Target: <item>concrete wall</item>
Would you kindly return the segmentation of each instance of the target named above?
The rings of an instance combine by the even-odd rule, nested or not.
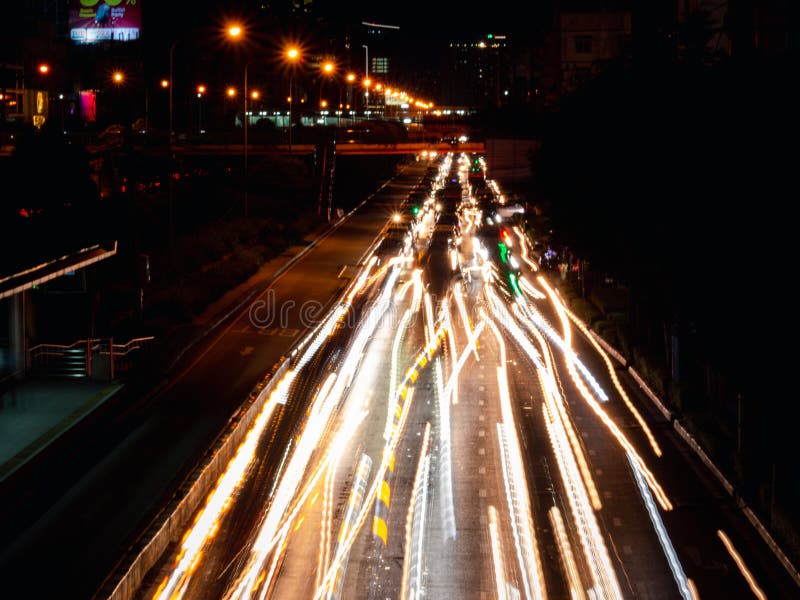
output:
[[[485,141],[486,148],[487,178],[494,179],[507,185],[528,180],[532,175],[530,157],[530,152],[536,152],[540,146],[540,141],[529,139],[516,139],[490,138]]]

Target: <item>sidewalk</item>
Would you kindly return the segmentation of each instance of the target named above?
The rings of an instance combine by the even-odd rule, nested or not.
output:
[[[4,480],[29,460],[36,456],[52,442],[115,394],[122,388],[122,384],[87,380],[74,381],[68,380],[27,380],[0,395],[0,481]]]

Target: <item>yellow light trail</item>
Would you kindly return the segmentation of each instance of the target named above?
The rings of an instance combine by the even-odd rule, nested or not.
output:
[[[586,600],[586,595],[582,585],[579,573],[567,532],[559,508],[553,505],[548,513],[549,518],[567,579],[570,590],[570,597],[574,600]]]
[[[261,435],[269,422],[276,405],[288,393],[295,376],[294,371],[288,371],[272,391],[236,453],[227,466],[214,489],[209,495],[205,506],[199,513],[195,521],[182,540],[180,553],[172,572],[162,583],[154,597],[160,599],[172,598],[174,594],[181,596],[191,574],[196,568],[202,555],[202,549],[217,529],[219,520],[224,512],[229,508],[232,494],[241,484],[249,466],[254,458],[257,445]]]
[[[539,267],[534,262],[530,260],[528,250],[528,241],[527,239],[519,227],[520,226],[515,226],[513,229],[519,238],[522,251],[522,257],[524,262],[534,271],[538,271]]]
[[[296,495],[312,455],[329,425],[332,414],[349,384],[363,355],[363,351],[379,321],[375,313],[384,313],[389,307],[390,299],[399,270],[395,268],[387,280],[381,295],[363,319],[367,326],[361,329],[351,343],[341,366],[340,374],[331,385],[324,387],[328,391],[323,398],[319,393],[313,402],[287,467],[282,477],[250,551],[250,555],[242,573],[231,593],[232,598],[249,598],[252,584],[274,546],[279,525],[286,520],[285,515]],[[367,274],[377,259],[373,256],[365,267],[359,280],[353,290],[361,289]],[[310,492],[320,474],[319,469],[311,483],[307,482],[302,501],[295,501],[296,511]],[[352,430],[345,426],[342,431],[352,434]],[[347,296],[352,298],[355,292]]]
[[[602,510],[602,503],[581,444],[566,410],[565,403],[558,398],[552,397],[552,404],[559,413],[560,419],[576,460],[594,510]],[[555,371],[551,356],[551,350],[542,334],[536,329],[531,330],[539,343],[545,360],[546,371],[551,379],[555,380]],[[545,388],[542,392],[551,397],[550,388]]]
[[[760,600],[766,600],[767,596],[764,592],[758,585],[749,569],[729,538],[722,530],[718,530],[717,534],[742,575],[747,582],[753,594]]]
[[[472,334],[472,324],[467,312],[462,290],[462,282],[457,282],[454,286],[453,293],[462,323],[466,332],[468,340]],[[474,345],[473,348],[476,361],[480,360],[477,349],[477,345]]]

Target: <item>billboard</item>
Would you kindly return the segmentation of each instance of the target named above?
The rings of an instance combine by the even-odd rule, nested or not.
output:
[[[74,42],[80,44],[89,44],[108,41],[129,41],[139,39],[141,27],[141,0],[70,0],[69,21],[70,39]]]

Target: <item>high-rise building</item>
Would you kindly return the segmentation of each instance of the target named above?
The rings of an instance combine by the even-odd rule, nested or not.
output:
[[[449,43],[448,60],[443,69],[442,90],[442,100],[445,104],[478,107],[502,106],[513,97],[512,88],[514,73],[510,42],[506,35],[490,33],[476,40]]]

